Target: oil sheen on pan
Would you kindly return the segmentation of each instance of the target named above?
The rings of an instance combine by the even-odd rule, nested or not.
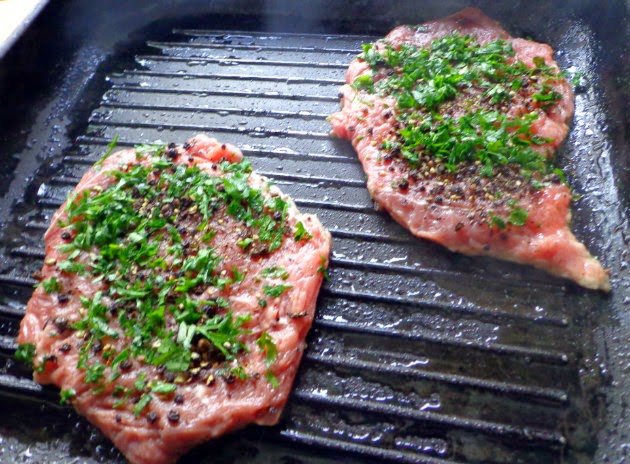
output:
[[[510,36],[502,27],[475,8],[468,8],[451,16],[416,26],[399,26],[377,43],[364,45],[363,52],[350,64],[341,94],[341,111],[330,116],[334,135],[351,140],[367,175],[367,187],[376,204],[416,236],[432,240],[454,251],[470,255],[485,255],[534,266],[555,275],[570,279],[589,289],[610,290],[609,274],[570,230],[570,202],[572,194],[562,172],[554,166],[555,152],[567,135],[574,108],[573,88],[553,60],[553,50],[548,45]]]
[[[172,463],[193,446],[251,423],[270,426],[279,420],[305,347],[305,337],[312,324],[318,292],[328,263],[332,237],[315,216],[299,213],[293,201],[261,176],[256,174],[237,148],[199,134],[183,145],[146,145],[106,155],[88,171],[53,218],[45,237],[46,255],[40,282],[31,299],[20,327],[18,357],[33,363],[35,381],[60,387],[62,402],[71,402],[75,409],[104,432],[133,464]]]

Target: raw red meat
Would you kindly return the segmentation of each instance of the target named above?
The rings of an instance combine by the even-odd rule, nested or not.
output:
[[[315,216],[300,213],[293,202],[263,177],[239,167],[243,156],[237,148],[200,135],[180,147],[143,148],[118,151],[91,168],[83,177],[68,200],[56,213],[45,236],[46,255],[41,284],[29,301],[18,339],[23,348],[34,347],[35,381],[59,386],[78,412],[102,430],[133,464],[171,463],[193,446],[251,423],[271,426],[279,420],[305,347],[305,337],[312,323],[316,302],[331,247],[331,237]],[[83,229],[76,225],[88,219],[77,216],[68,223],[70,204],[81,205],[84,193],[91,198],[116,188],[130,196],[136,209],[159,224],[143,238],[141,229],[119,235],[118,241],[73,255],[63,246],[77,242]],[[160,183],[183,165],[199,168],[200,187],[211,185],[216,198],[237,198],[236,204],[209,202],[189,196],[171,197],[168,191],[176,181]],[[132,247],[157,243],[157,251],[137,258],[126,275],[96,277],[94,269],[100,262],[94,258],[118,247]],[[119,297],[122,293],[147,290],[141,284],[151,281],[165,290],[162,328],[148,341],[136,330],[161,317],[150,308],[142,311],[142,295]],[[230,356],[195,329],[214,319],[231,322],[242,333],[220,344]],[[128,173],[141,166],[150,167],[144,183],[122,188],[116,173]],[[257,229],[239,206],[255,204],[264,200],[265,206],[252,216],[263,224]],[[87,267],[87,273],[67,267],[69,262]],[[276,232],[274,241],[263,239],[264,230]],[[217,257],[210,265],[199,264],[204,256]],[[157,198],[151,197],[147,189],[164,189]],[[206,226],[201,211],[207,207],[211,210]],[[118,287],[115,297],[110,290],[121,280],[129,283]],[[175,342],[189,347],[189,352],[175,347]],[[201,277],[213,265],[212,274]],[[139,345],[130,333],[143,340]],[[212,249],[216,255],[203,253]]]
[[[345,84],[342,88],[342,110],[330,117],[334,135],[351,140],[368,178],[367,186],[377,205],[417,236],[435,241],[452,250],[470,255],[486,255],[533,266],[572,280],[587,288],[610,290],[608,273],[569,230],[571,189],[555,174],[524,176],[513,163],[498,165],[489,176],[484,163],[473,159],[462,162],[453,169],[445,169],[448,154],[435,157],[421,143],[411,156],[418,156],[417,165],[400,156],[401,129],[420,126],[425,118],[434,121],[454,121],[455,128],[471,107],[504,112],[510,119],[531,115],[531,152],[540,154],[543,160],[552,158],[567,134],[574,107],[572,87],[558,71],[551,46],[509,36],[507,32],[477,9],[468,8],[451,16],[415,27],[399,26],[350,64]],[[385,91],[373,91],[388,79],[402,74],[402,64],[387,64],[385,54],[410,45],[422,50],[454,34],[472,37],[479,45],[492,44],[499,39],[512,46],[513,56],[505,56],[508,63],[524,62],[526,69],[545,68],[556,76],[542,87],[533,77],[530,83],[539,85],[540,95],[528,89],[529,81],[521,88],[510,88],[510,102],[492,103],[487,90],[463,85],[459,89],[460,94],[431,109],[421,108],[416,115],[402,108],[395,96],[400,81]],[[371,66],[365,53],[380,53],[381,59]],[[555,100],[547,104],[538,100],[546,98],[543,93]],[[456,69],[457,60],[450,63]]]

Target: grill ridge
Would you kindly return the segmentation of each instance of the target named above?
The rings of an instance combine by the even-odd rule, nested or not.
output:
[[[154,88],[148,89],[140,88],[134,85],[114,84],[111,89],[118,90],[124,90],[134,92],[150,93],[173,94],[179,95],[188,94],[194,95],[203,94],[204,97],[213,96],[226,96],[233,97],[256,98],[276,99],[300,101],[319,101],[332,103],[337,101],[337,97],[327,96],[295,94],[287,95],[271,92],[261,92],[251,91],[247,92],[229,91],[213,91],[189,89],[166,89]]]
[[[276,46],[268,45],[253,45],[229,44],[228,49],[233,50],[263,51],[279,51],[291,53],[296,53],[300,52],[313,53],[342,54],[346,55],[351,54],[357,54],[356,48],[349,48],[345,49],[341,48],[309,47]],[[224,50],[227,46],[223,44],[197,42],[190,42],[183,44],[180,42],[166,42],[148,41],[146,45],[163,50],[172,49],[213,49]]]
[[[295,67],[300,68],[304,67],[312,69],[316,68],[346,70],[347,64],[320,62],[280,61],[282,60],[260,60],[228,58],[213,58],[197,56],[193,59],[199,63],[195,64],[217,64],[225,66],[245,64],[254,65],[261,65],[267,67]],[[165,55],[144,55],[138,64],[145,65],[147,61],[168,62],[190,62],[191,58]]]

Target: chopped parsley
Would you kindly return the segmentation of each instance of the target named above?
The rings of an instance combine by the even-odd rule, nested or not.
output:
[[[330,280],[330,277],[327,270],[327,259],[325,256],[321,256],[320,259],[321,263],[317,270],[318,273],[322,274],[325,280]]]
[[[273,373],[272,371],[268,369],[265,373],[265,376],[266,380],[270,383],[273,388],[277,388],[279,386],[279,382],[277,378]]]
[[[164,382],[157,382],[153,384],[152,384],[150,388],[152,392],[162,394],[169,394],[175,391],[176,391],[177,387],[175,384]]]
[[[112,152],[117,145],[118,140],[120,135],[116,134],[113,138],[111,142],[107,145],[107,149],[105,153],[102,156],[95,164],[96,167],[99,167],[103,162]]]
[[[24,344],[19,344],[14,355],[15,359],[24,364],[32,367],[34,364],[34,360],[36,353],[36,349],[34,344],[30,343],[22,343]]]
[[[293,287],[290,285],[278,284],[280,285],[274,285],[272,286],[268,285],[264,285],[263,288],[263,292],[266,296],[273,297],[277,297],[281,295],[286,291],[291,288]]]
[[[507,222],[517,226],[523,226],[526,222],[529,215],[528,211],[524,209],[520,208],[514,208],[511,212]]]
[[[76,391],[73,389],[64,389],[60,391],[60,405],[64,405],[70,402],[76,395]]]
[[[304,240],[308,240],[312,238],[312,236],[306,229],[301,221],[296,224],[295,228],[294,239],[297,241]]]
[[[259,337],[256,342],[260,350],[265,353],[265,361],[267,366],[267,370],[264,376],[273,388],[277,388],[279,384],[278,380],[271,370],[270,367],[275,361],[278,355],[277,348],[271,336],[267,332],[263,331]]]
[[[261,277],[275,278],[279,278],[285,281],[289,277],[289,273],[285,268],[278,266],[274,266],[263,269],[261,273]]]
[[[97,362],[88,366],[87,367],[85,373],[85,383],[97,383],[104,375],[105,365],[104,365]]]
[[[256,342],[261,351],[265,353],[265,359],[268,366],[272,364],[275,360],[278,354],[276,346],[272,338],[267,332],[263,331],[259,337]]]
[[[147,407],[153,397],[150,394],[146,393],[141,396],[139,400],[136,404],[134,408],[134,415],[135,417],[139,416],[146,407]]]
[[[40,283],[40,285],[44,290],[47,293],[53,293],[58,292],[62,290],[62,287],[55,276],[53,276],[49,278],[44,280]]]

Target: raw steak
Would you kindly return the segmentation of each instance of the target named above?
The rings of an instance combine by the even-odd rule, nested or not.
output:
[[[305,337],[312,323],[317,296],[327,264],[332,239],[315,216],[299,213],[293,201],[252,171],[237,148],[200,135],[182,146],[143,146],[114,153],[91,167],[54,217],[45,236],[46,256],[40,283],[28,304],[18,338],[22,358],[32,356],[36,382],[59,385],[63,401],[70,401],[77,411],[102,430],[133,464],[171,463],[195,445],[251,423],[271,426],[279,420],[305,347]]]
[[[563,180],[563,173],[552,166],[555,151],[567,135],[569,121],[573,113],[573,90],[553,60],[553,50],[547,45],[512,37],[477,9],[468,8],[451,16],[415,27],[399,26],[375,44],[364,44],[364,52],[348,66],[346,84],[341,88],[342,110],[330,117],[334,135],[351,140],[368,177],[367,186],[377,205],[417,236],[435,241],[454,251],[472,255],[486,255],[535,266],[591,289],[610,290],[608,273],[569,230],[571,190]]]

